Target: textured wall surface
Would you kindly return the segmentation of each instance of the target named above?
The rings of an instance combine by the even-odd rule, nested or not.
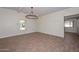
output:
[[[16,12],[16,11],[8,9],[0,8],[0,38],[11,36],[13,36],[23,34],[34,32],[36,32],[36,21],[35,20],[31,20],[25,19],[26,21],[26,30],[24,31],[20,31],[20,27],[18,26],[20,26],[19,22],[21,21],[19,20],[24,20],[24,18],[25,14]]]
[[[51,13],[47,15],[40,17],[40,19],[38,21],[39,24],[38,25],[39,28],[38,29],[39,32],[43,32],[44,33],[58,36],[63,37],[64,37],[64,16],[72,15],[77,14],[79,14],[79,8],[73,8],[75,7],[71,8],[65,9],[64,10],[53,13]]]

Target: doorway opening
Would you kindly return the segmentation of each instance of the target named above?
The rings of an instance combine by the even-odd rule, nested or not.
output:
[[[71,49],[71,51],[75,50],[73,51],[79,51],[79,14],[77,14],[75,15],[65,16],[64,19],[64,36],[66,44],[66,49],[69,49],[67,50]]]
[[[64,30],[65,34],[68,33],[79,35],[79,14],[74,15],[66,16],[64,18]]]

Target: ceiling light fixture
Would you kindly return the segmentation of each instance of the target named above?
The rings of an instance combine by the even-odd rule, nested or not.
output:
[[[31,7],[31,11],[28,15],[24,16],[28,19],[38,19],[38,16],[34,14],[33,9],[33,7]]]

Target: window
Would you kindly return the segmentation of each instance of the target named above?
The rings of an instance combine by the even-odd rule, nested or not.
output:
[[[65,27],[73,27],[73,21],[65,21]]]
[[[25,24],[25,20],[20,20],[20,30],[25,30],[26,28]]]

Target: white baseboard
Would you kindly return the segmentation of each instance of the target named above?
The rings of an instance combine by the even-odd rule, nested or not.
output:
[[[30,32],[28,33],[24,33],[16,34],[5,36],[0,37],[0,39],[5,38],[16,36],[27,34],[33,33],[35,32]]]
[[[35,32],[31,32],[29,33],[25,33],[17,34],[6,36],[4,36],[0,37],[0,39],[3,38],[11,37],[21,35],[33,33]],[[64,38],[64,36],[53,34],[42,32],[39,33],[44,33],[50,35],[56,36],[59,37]]]

